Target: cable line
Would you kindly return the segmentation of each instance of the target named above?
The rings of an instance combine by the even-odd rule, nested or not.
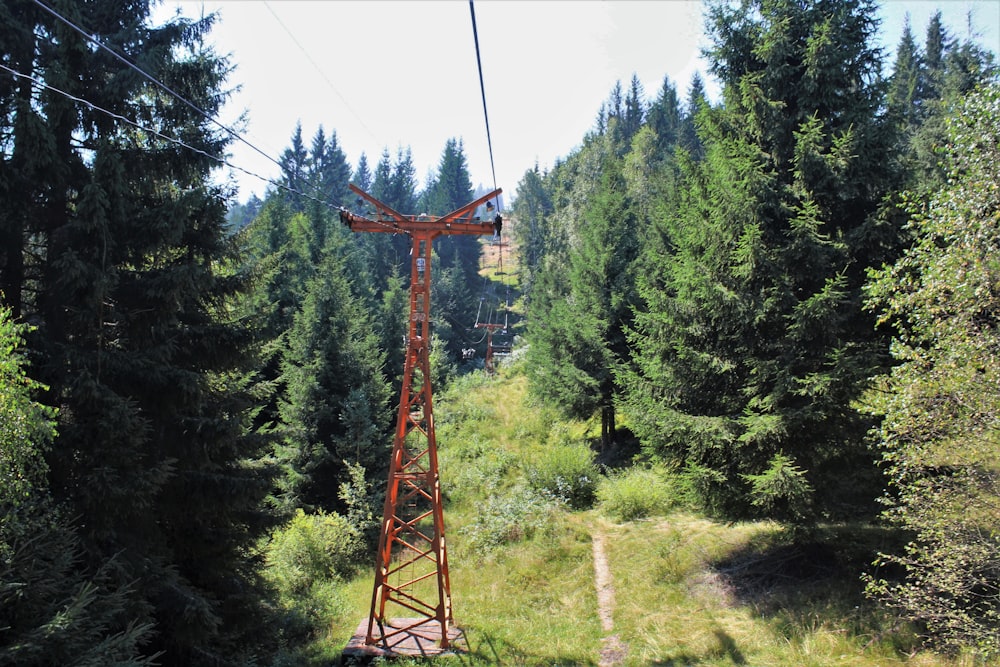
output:
[[[345,97],[339,92],[325,73],[310,55],[285,24],[266,0],[262,3],[270,12],[277,22],[300,50],[306,58],[323,78],[331,89],[341,100],[345,106],[375,141],[378,142],[378,138],[370,128],[365,124],[363,120],[354,110],[350,105]]]
[[[33,0],[37,5],[51,14],[79,33],[92,43],[109,53],[127,66],[140,74],[152,83],[177,99],[209,121],[226,131],[233,138],[243,143],[256,152],[281,168],[282,166],[280,162],[250,142],[234,130],[219,121],[214,117],[193,103],[164,83],[97,39],[96,34],[87,31],[54,9],[46,5],[40,0]],[[237,167],[240,170],[253,176],[257,175]]]
[[[31,75],[20,72],[0,63],[0,67],[15,76],[27,79],[42,87],[111,117],[170,142],[202,155],[219,163],[293,194],[298,195],[336,211],[345,210],[342,205],[310,195],[288,185],[261,175],[190,145],[178,139],[142,125],[130,119],[103,108],[87,100],[54,87]],[[244,144],[283,170],[284,168],[280,161],[271,156],[238,133],[161,81],[106,45],[96,37],[96,33],[89,32],[40,0],[32,0],[41,8],[80,34],[87,40],[110,54],[119,61],[197,113],[203,118],[222,129],[231,137]],[[376,219],[375,223],[389,227],[393,227]]]
[[[476,21],[474,7],[474,0],[470,0],[469,4],[471,16],[477,63],[483,106],[491,168],[493,179],[494,190],[497,189],[496,178],[488,116],[483,75],[481,63],[480,51]],[[498,210],[500,202],[498,196],[497,200]]]
[[[322,200],[284,184],[273,180],[234,164],[221,157],[209,153],[174,137],[165,134],[153,128],[148,127],[119,114],[108,110],[82,98],[50,85],[31,75],[18,71],[0,63],[0,69],[4,70],[16,77],[26,79],[45,89],[63,96],[75,102],[85,105],[90,109],[125,123],[145,132],[206,157],[221,164],[268,183],[294,194],[299,195],[317,203],[337,211],[344,209],[333,202]],[[375,220],[374,222],[390,227],[392,226]]]

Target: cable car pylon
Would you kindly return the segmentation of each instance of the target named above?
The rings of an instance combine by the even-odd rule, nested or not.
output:
[[[347,645],[344,654],[391,655],[426,655],[436,649],[448,650],[461,633],[454,626],[434,423],[429,351],[432,241],[442,235],[486,235],[495,233],[490,221],[477,222],[473,217],[477,207],[502,193],[499,188],[444,216],[402,215],[352,184],[350,189],[374,207],[374,219],[340,209],[340,221],[354,232],[404,233],[412,238],[409,322],[402,385],[381,526],[371,607],[366,629]]]

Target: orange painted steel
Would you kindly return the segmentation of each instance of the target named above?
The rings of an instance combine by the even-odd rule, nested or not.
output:
[[[498,189],[444,216],[403,215],[351,184],[351,190],[372,205],[376,214],[371,218],[340,210],[340,220],[354,232],[405,233],[412,239],[409,324],[400,400],[390,464],[376,564],[372,601],[365,643],[369,645],[379,643],[388,648],[408,634],[417,634],[425,624],[439,624],[442,649],[448,647],[449,627],[453,618],[434,422],[429,354],[432,241],[438,236],[465,234],[484,235],[493,234],[492,220],[476,221],[473,217],[477,208],[503,191]],[[403,624],[390,625],[387,611],[391,605],[402,608],[410,619]]]
[[[488,375],[492,376],[496,374],[495,364],[493,359],[494,355],[493,335],[495,330],[506,330],[506,324],[490,323],[477,323],[474,328],[485,328],[487,331],[487,344],[484,362],[484,369]]]

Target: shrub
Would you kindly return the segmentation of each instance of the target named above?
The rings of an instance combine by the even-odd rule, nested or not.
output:
[[[564,440],[546,448],[527,473],[528,483],[534,491],[546,495],[575,509],[585,509],[593,504],[595,491],[599,474],[594,462],[594,453],[586,444]]]
[[[597,487],[596,494],[601,510],[610,517],[618,521],[631,521],[665,512],[678,503],[680,492],[679,486],[675,479],[662,470],[642,468],[630,468],[604,478]]]
[[[475,522],[459,530],[468,537],[470,549],[480,551],[488,551],[507,544],[531,538],[536,530],[544,526],[549,514],[554,508],[554,502],[529,488],[521,486],[512,489],[504,494],[492,496],[488,498]]]
[[[330,514],[322,513],[307,515],[300,508],[288,525],[274,534],[266,552],[267,574],[283,596],[304,596],[317,583],[348,576],[364,550],[363,540],[357,528],[349,523],[347,519],[335,513]]]

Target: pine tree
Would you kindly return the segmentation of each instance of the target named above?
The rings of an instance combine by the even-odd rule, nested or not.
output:
[[[918,114],[919,123],[907,126],[907,147],[913,170],[911,187],[915,192],[934,193],[946,184],[945,167],[940,155],[947,142],[946,123],[958,101],[978,86],[991,80],[996,74],[995,57],[970,40],[960,41],[952,37],[943,25],[940,11],[936,12],[928,23],[924,54],[919,73],[919,96],[911,102],[915,108],[911,113]]]
[[[362,190],[368,192],[372,190],[373,176],[368,165],[367,155],[363,152],[359,158],[351,182]]]
[[[517,188],[518,196],[513,205],[513,213],[518,221],[514,234],[519,251],[520,287],[525,294],[531,293],[543,259],[549,251],[549,236],[550,228],[547,221],[548,216],[552,213],[553,205],[543,177],[536,162],[534,169],[526,171]]]
[[[659,94],[656,100],[650,107],[647,113],[647,121],[650,128],[655,134],[657,138],[658,155],[653,159],[664,159],[680,141],[682,130],[682,119],[679,100],[676,89],[668,77],[665,77]]]
[[[308,200],[302,194],[310,194],[308,184],[308,173],[310,166],[310,156],[303,139],[301,121],[296,126],[291,139],[291,146],[282,153],[279,160],[282,172],[282,183],[288,190],[283,191],[293,209],[297,211],[304,211]]]
[[[123,586],[114,588],[109,575],[115,564],[110,560],[94,573],[79,571],[80,542],[74,529],[50,495],[44,453],[51,447],[55,434],[55,411],[32,400],[31,393],[42,388],[26,376],[23,337],[26,327],[12,323],[9,310],[0,306],[0,406],[0,522],[0,665],[103,664],[134,665],[145,664],[138,647],[150,635],[150,626],[131,623],[127,613],[127,589]]]
[[[685,108],[682,119],[682,123],[679,140],[679,144],[694,160],[700,160],[704,155],[704,147],[697,131],[697,118],[701,109],[709,107],[703,81],[700,75],[696,72],[693,76],[690,86]]]
[[[909,19],[907,15],[903,33],[897,48],[895,62],[888,92],[888,105],[890,112],[896,115],[904,130],[908,129],[907,136],[920,123],[927,110],[920,104],[925,98],[922,83],[922,69],[921,57],[911,30]]]
[[[279,501],[283,507],[330,510],[339,509],[338,491],[341,482],[346,479],[345,462],[361,465],[369,470],[381,469],[388,452],[384,436],[387,424],[388,386],[382,376],[384,357],[378,348],[378,339],[369,317],[358,300],[351,292],[346,263],[335,247],[328,249],[312,280],[306,285],[302,305],[288,334],[282,361],[282,384],[286,388],[281,408],[286,435],[277,455],[285,471],[279,484]]]
[[[53,88],[46,90],[24,79],[3,92],[15,113],[0,120],[12,151],[3,158],[5,178],[14,166],[32,177],[13,196],[3,226],[9,241],[2,283],[24,318],[38,323],[28,342],[37,361],[31,373],[49,387],[43,402],[59,408],[57,442],[47,454],[53,495],[78,525],[82,556],[68,567],[75,572],[105,573],[107,590],[124,590],[125,615],[108,631],[126,631],[128,622],[153,625],[145,655],[162,651],[161,664],[227,664],[268,649],[259,631],[264,596],[249,554],[270,523],[261,503],[269,487],[268,468],[254,461],[263,454],[260,441],[244,436],[248,402],[235,385],[250,339],[242,324],[231,319],[233,300],[245,284],[232,270],[238,257],[225,228],[227,189],[210,183],[228,139],[207,119],[90,40],[96,39],[142,68],[211,116],[225,100],[226,63],[202,45],[213,19],[148,27],[149,3],[52,3],[82,33],[31,2],[4,3],[4,34],[35,55],[17,65]],[[133,119],[200,152],[118,121],[103,109]],[[88,100],[82,104],[52,89]]]
[[[869,377],[886,364],[886,342],[874,333],[873,321],[859,306],[865,269],[891,258],[898,244],[898,230],[883,221],[882,202],[899,184],[892,127],[880,114],[884,100],[878,51],[869,44],[875,32],[874,6],[867,2],[783,1],[711,6],[712,68],[723,84],[725,107],[699,112],[706,158],[685,164],[686,180],[678,213],[664,230],[675,252],[648,261],[640,289],[647,306],[637,320],[636,357],[640,380],[630,383],[630,413],[648,452],[681,463],[709,509],[727,517],[769,516],[787,520],[809,520],[819,515],[871,509],[876,471],[863,437],[871,422],[854,406]]]
[[[314,198],[340,206],[348,206],[353,198],[348,187],[351,180],[351,168],[340,145],[336,131],[331,131],[328,140],[321,125],[312,141],[308,177],[309,187]],[[316,214],[324,214],[332,220],[328,207],[322,207]],[[321,207],[320,202],[314,202],[314,206]]]
[[[581,216],[577,243],[568,257],[568,267],[549,267],[550,274],[533,290],[532,315],[529,331],[531,364],[529,378],[535,391],[549,397],[572,416],[585,418],[599,410],[602,416],[602,444],[608,446],[614,442],[616,427],[615,419],[618,387],[615,381],[615,370],[629,358],[624,332],[629,325],[634,304],[634,262],[638,255],[638,222],[630,206],[621,162],[608,151],[602,168],[600,185]]]
[[[435,241],[435,252],[439,260],[435,263],[432,293],[435,331],[447,348],[452,359],[458,358],[462,348],[468,346],[466,330],[472,326],[481,279],[479,275],[480,243],[476,236],[445,236]],[[450,138],[446,143],[433,182],[425,193],[426,207],[422,210],[433,215],[444,215],[475,199],[462,141]],[[491,224],[493,220],[483,220],[482,224]]]

